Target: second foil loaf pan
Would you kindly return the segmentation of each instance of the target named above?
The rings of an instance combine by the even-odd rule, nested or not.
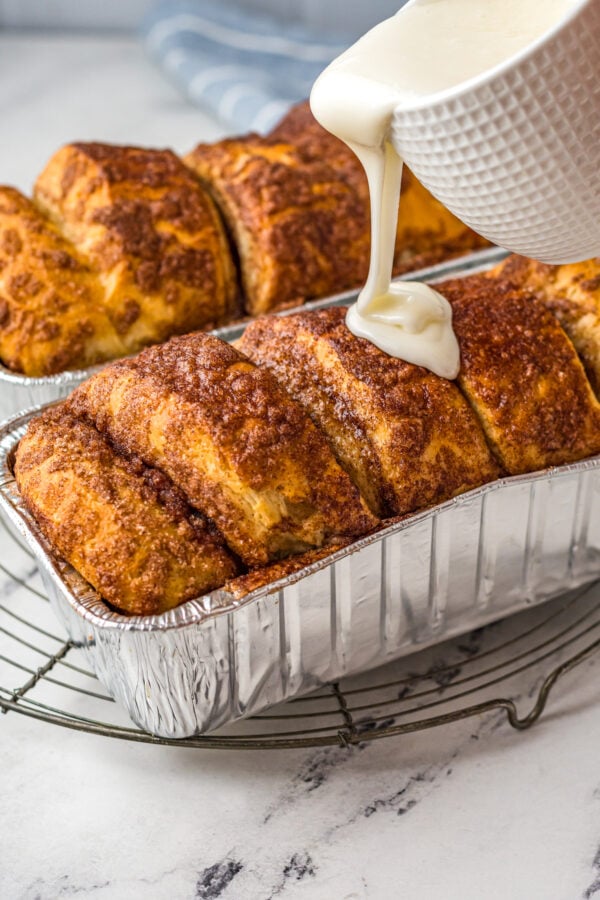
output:
[[[290,575],[238,598],[220,589],[159,616],[127,617],[113,612],[72,568],[55,556],[23,504],[11,468],[14,451],[33,413],[29,412],[0,429],[0,510],[34,552],[53,607],[75,643],[85,649],[100,680],[140,727],[159,736],[175,738],[200,734],[342,677],[368,669],[545,600],[599,577],[600,569],[600,457],[534,474],[499,480],[429,510],[394,523]]]

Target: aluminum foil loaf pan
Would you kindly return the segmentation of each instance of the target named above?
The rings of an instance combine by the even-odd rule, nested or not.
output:
[[[66,371],[52,376],[40,377],[30,377],[13,372],[0,364],[0,422],[25,410],[65,398],[80,384],[100,369],[102,365],[80,370]],[[403,275],[404,279],[435,281],[461,274],[471,273],[491,266],[507,255],[505,251],[495,247],[480,251],[412,273]],[[294,309],[283,310],[281,314],[287,314],[301,310],[322,308],[332,305],[349,304],[357,298],[357,291],[351,291],[308,303]],[[240,336],[246,324],[242,322],[222,327],[211,332],[225,340],[234,340]]]
[[[395,523],[281,579],[239,598],[219,589],[159,616],[127,617],[113,612],[73,569],[53,553],[21,499],[11,469],[13,453],[34,412],[26,413],[0,428],[0,510],[33,551],[52,605],[75,644],[84,648],[99,679],[141,728],[163,737],[183,737],[201,734],[294,696],[386,662],[540,602],[597,578],[600,574],[600,457],[534,474],[503,479]]]

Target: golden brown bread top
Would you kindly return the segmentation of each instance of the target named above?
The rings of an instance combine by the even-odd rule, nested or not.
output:
[[[596,394],[600,396],[600,257],[577,263],[561,265],[548,265],[516,255],[512,255],[488,274],[490,278],[503,277],[532,292],[553,312],[572,341],[581,358]]]
[[[266,369],[258,369],[233,347],[211,336],[195,333],[145,351],[136,358],[111,365],[80,387],[67,402],[70,411],[87,419],[111,439],[120,450],[164,471],[185,493],[192,505],[213,519],[230,547],[249,565],[262,565],[279,557],[321,545],[334,537],[364,533],[376,524],[351,481],[336,462],[326,442],[299,405],[290,398]]]
[[[48,411],[32,422],[17,451],[15,473],[22,496],[52,546],[67,560],[110,602],[120,611],[141,615],[158,613],[219,586],[236,574],[236,564],[206,520],[190,509],[184,497],[162,473],[147,468],[139,461],[125,459],[91,426],[70,416],[62,406]]]
[[[303,405],[317,426],[325,433],[340,464],[347,470],[376,515],[401,515],[449,498],[498,477],[498,468],[489,452],[479,422],[455,385],[421,368],[390,357],[365,339],[355,337],[345,325],[346,308],[339,307],[281,317],[263,317],[248,326],[237,346],[255,362],[267,366],[294,397]]]
[[[359,286],[367,277],[370,249],[370,222],[368,184],[359,160],[344,144],[320,127],[305,102],[294,109],[267,138],[254,135],[196,147],[184,160],[208,187],[222,211],[237,248],[247,311],[254,315]],[[404,180],[397,247],[398,271],[406,270],[420,253],[418,264],[425,265],[464,250],[486,244],[439,203],[407,172]]]
[[[222,322],[234,311],[237,286],[229,246],[214,202],[180,160],[170,150],[157,150],[92,143],[78,143],[64,147],[55,154],[37,180],[34,194],[38,204],[96,269],[104,292],[105,309],[130,352],[169,336]]]
[[[82,368],[92,363],[117,357],[126,352],[123,343],[102,307],[102,293],[95,274],[72,246],[38,210],[32,202],[15,189],[0,186],[0,359],[8,368],[34,376],[42,376],[71,368]]]
[[[461,352],[460,386],[478,415],[489,443],[504,468],[511,474],[528,472],[585,458],[600,451],[600,406],[595,398],[575,350],[556,319],[535,296],[507,281],[478,276],[443,282],[435,287],[452,303],[453,321]]]

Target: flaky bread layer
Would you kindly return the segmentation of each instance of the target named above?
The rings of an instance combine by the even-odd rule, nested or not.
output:
[[[54,155],[36,181],[34,195],[38,205],[94,267],[103,290],[105,308],[131,354],[145,345],[167,339],[173,334],[218,324],[234,313],[237,290],[236,277],[227,239],[212,199],[172,151],[87,143],[66,145]]]
[[[6,366],[29,376],[42,376],[118,358],[179,333],[218,326],[238,313],[238,283],[231,248],[219,213],[208,192],[171,151],[84,143],[65,146],[52,157],[36,183],[33,202],[12,188],[0,187],[0,358]]]
[[[36,181],[33,203],[9,188],[0,188],[0,204],[13,210],[5,217],[0,210],[0,263],[5,273],[0,285],[0,358],[7,366],[26,375],[47,375],[127,355],[177,334],[215,327],[236,318],[243,310],[254,315],[360,286],[367,276],[370,250],[370,212],[366,177],[355,154],[317,124],[307,104],[299,104],[267,138],[254,135],[197,147],[183,162],[172,151],[83,142],[67,145],[56,152]],[[488,243],[456,219],[406,170],[403,177],[402,204],[397,236],[395,273],[430,264]]]
[[[68,561],[117,609],[130,614],[145,615],[160,613],[221,585],[238,572],[237,564],[206,520],[190,509],[183,495],[162,473],[147,468],[139,460],[125,459],[91,426],[74,418],[62,406],[50,410],[33,421],[17,448],[15,474],[23,498],[52,546]]]

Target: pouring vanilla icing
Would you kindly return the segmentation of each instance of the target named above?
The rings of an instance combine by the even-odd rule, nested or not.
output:
[[[452,311],[448,302],[434,289],[418,282],[392,282],[392,274],[403,162],[392,146],[390,135],[394,109],[458,85],[490,69],[519,52],[555,25],[572,7],[575,0],[445,0],[413,0],[395,15],[379,24],[333,62],[316,81],[311,94],[311,108],[318,121],[353,150],[365,168],[369,184],[371,207],[371,261],[367,283],[346,316],[349,329],[355,334],[366,338],[389,354],[426,368],[450,380],[458,375],[460,360],[458,343],[452,328]]]

